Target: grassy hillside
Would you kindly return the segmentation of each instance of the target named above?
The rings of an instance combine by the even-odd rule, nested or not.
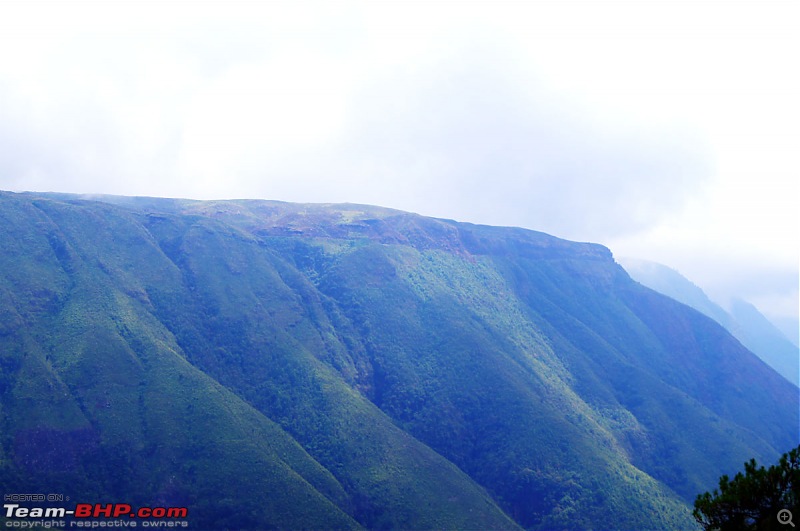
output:
[[[143,505],[189,505],[191,523],[212,528],[535,529],[669,529],[693,527],[688,503],[750,457],[769,462],[798,442],[797,391],[710,320],[631,281],[606,249],[524,230],[474,226],[359,205],[300,205],[259,201],[203,202],[140,198],[49,196],[0,193],[0,443],[0,481],[6,492],[65,492],[94,502],[121,498]]]
[[[446,460],[395,427],[390,420],[311,355],[301,341],[284,332],[282,327],[294,327],[292,312],[305,312],[275,270],[260,269],[258,244],[215,222],[191,224],[186,240],[186,271],[173,264],[141,222],[158,223],[103,204],[75,205],[45,200],[29,202],[3,197],[3,261],[4,311],[17,319],[4,333],[3,398],[5,491],[66,492],[74,499],[103,500],[118,497],[129,503],[190,505],[190,521],[202,528],[255,528],[322,529],[365,526],[372,528],[510,528],[515,527],[479,486]],[[250,337],[243,336],[242,323],[262,319],[249,289],[272,298],[271,291],[284,289],[273,298],[275,319]],[[276,419],[301,437],[306,449],[270,418]],[[245,375],[256,375],[264,368],[264,379],[251,383]],[[193,278],[192,263],[208,266]],[[237,259],[250,275],[236,274]],[[325,463],[324,467],[308,453],[317,454]],[[299,337],[316,331],[298,330]]]
[[[171,334],[145,310],[146,298],[133,266],[148,265],[153,273],[170,274],[169,268],[159,273],[151,260],[159,248],[148,246],[144,233],[133,230],[115,211],[87,210],[65,205],[34,204],[3,198],[0,214],[3,222],[1,279],[5,328],[0,336],[2,358],[3,492],[64,492],[76,501],[123,501],[137,505],[190,505],[190,523],[212,528],[356,528],[360,525],[343,511],[349,497],[337,480],[276,424],[187,362]],[[125,264],[124,252],[132,242],[143,261]]]

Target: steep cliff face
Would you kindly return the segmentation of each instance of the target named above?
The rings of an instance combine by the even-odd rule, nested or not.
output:
[[[0,193],[0,369],[2,485],[6,491],[62,489],[80,498],[120,496],[151,506],[155,499],[189,503],[190,519],[212,527],[367,528],[686,528],[692,525],[687,503],[751,457],[768,462],[798,442],[798,392],[709,319],[632,281],[603,246],[577,243],[522,229],[477,226],[362,205],[304,205],[255,201],[203,202],[141,198],[55,196]]]

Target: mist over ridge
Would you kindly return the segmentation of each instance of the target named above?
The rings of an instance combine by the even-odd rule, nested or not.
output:
[[[655,290],[686,304],[712,318],[728,330],[748,348],[788,380],[798,386],[800,375],[800,354],[797,346],[753,305],[741,299],[732,299],[729,312],[713,301],[697,286],[678,272],[662,264],[630,258],[617,258],[634,279]]]

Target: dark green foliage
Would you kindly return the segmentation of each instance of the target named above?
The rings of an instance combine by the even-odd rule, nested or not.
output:
[[[788,510],[794,515],[800,514],[800,446],[783,455],[778,464],[768,467],[758,466],[754,458],[744,464],[744,475],[740,472],[731,480],[726,474],[719,479],[719,488],[698,496],[695,502],[694,517],[706,530],[760,530],[787,529],[790,525],[778,519],[779,511]]]
[[[0,485],[6,491],[63,491],[93,501],[120,497],[148,506],[159,500],[188,504],[193,525],[218,528],[516,529],[690,529],[692,495],[712,485],[721,472],[750,456],[774,460],[777,450],[798,442],[797,388],[777,376],[711,321],[632,282],[603,247],[569,242],[531,231],[474,226],[359,205],[298,205],[258,201],[206,202],[109,197],[98,203],[74,198],[0,193]]]

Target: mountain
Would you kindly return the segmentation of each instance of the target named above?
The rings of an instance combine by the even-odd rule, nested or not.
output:
[[[792,344],[796,347],[800,348],[800,320],[799,320],[790,316],[782,316],[774,315],[769,318],[770,324],[777,328],[782,335]]]
[[[729,313],[711,300],[702,290],[678,272],[664,265],[653,262],[621,257],[620,262],[634,279],[651,288],[691,307],[712,318],[724,327],[746,347],[788,380],[796,385],[800,384],[800,350],[773,324],[751,304],[741,299],[733,299]]]
[[[618,261],[631,276],[635,280],[656,291],[670,297],[691,307],[712,318],[730,331],[733,327],[734,319],[727,311],[711,300],[703,290],[676,270],[660,263],[627,257],[617,257]]]
[[[223,529],[517,529],[694,529],[689,507],[696,494],[714,487],[720,474],[738,470],[751,457],[770,462],[798,442],[798,390],[750,352],[713,320],[633,281],[603,246],[571,242],[529,230],[471,225],[370,206],[294,204],[264,201],[211,201],[0,193],[0,484],[5,492],[60,492],[87,503],[125,502],[135,506],[187,506],[192,527]]]

